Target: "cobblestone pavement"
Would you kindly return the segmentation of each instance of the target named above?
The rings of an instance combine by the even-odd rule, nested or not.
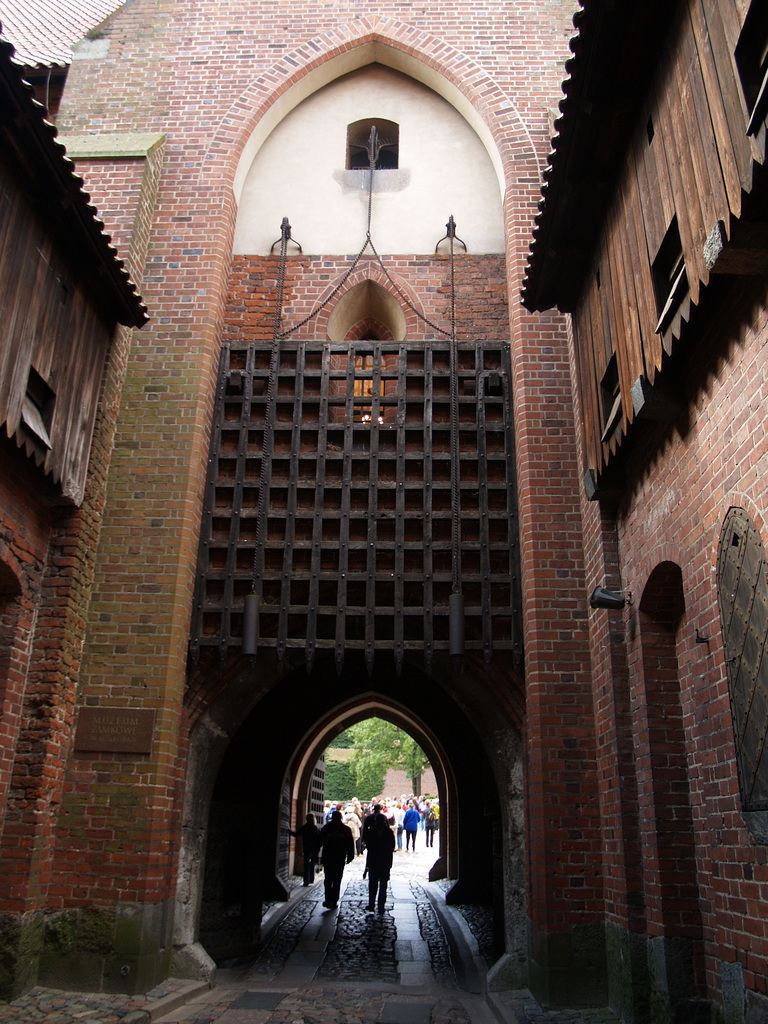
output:
[[[381,915],[367,913],[367,882],[362,878],[363,857],[346,869],[338,910],[324,909],[322,879],[309,889],[298,886],[288,903],[270,906],[264,929],[267,940],[257,960],[247,965],[219,969],[214,989],[190,982],[170,981],[142,997],[71,994],[38,989],[10,1004],[0,1004],[0,1023],[5,1024],[253,1024],[599,1024],[616,1024],[616,1018],[607,1012],[544,1013],[528,993],[497,993],[487,998],[483,977],[492,958],[490,916],[477,908],[447,908],[444,902],[445,884],[427,884],[426,871],[434,859],[430,850],[396,854],[385,912]]]

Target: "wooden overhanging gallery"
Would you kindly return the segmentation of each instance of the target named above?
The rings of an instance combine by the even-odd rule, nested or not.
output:
[[[766,118],[768,111],[768,8],[763,0],[753,0],[744,19],[738,0],[689,0],[684,4],[603,5],[587,2],[576,20],[580,30],[565,92],[523,291],[524,304],[532,311],[553,307],[573,314],[585,457],[584,482],[590,498],[614,497],[621,485],[619,450],[638,420],[674,420],[682,410],[675,378],[675,360],[694,343],[690,322],[715,274],[751,274],[768,271],[768,201],[765,188]]]
[[[0,366],[0,423],[51,480],[61,498],[76,504],[82,499],[103,370],[115,324],[141,327],[147,320],[146,309],[110,243],[62,145],[56,139],[56,128],[43,118],[44,111],[22,76],[22,68],[11,60],[13,48],[0,39],[0,267]]]

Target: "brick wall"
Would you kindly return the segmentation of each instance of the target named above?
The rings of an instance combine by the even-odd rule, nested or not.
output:
[[[764,284],[749,282],[731,287],[712,298],[697,325],[707,327],[691,368],[692,401],[687,429],[660,442],[652,473],[639,472],[617,520],[625,583],[642,594],[657,565],[668,560],[680,567],[686,609],[677,632],[677,667],[687,747],[687,763],[695,834],[700,903],[703,908],[710,990],[718,991],[720,960],[729,961],[737,949],[749,989],[768,993],[765,965],[768,949],[761,906],[768,882],[766,846],[757,846],[746,830],[740,812],[733,736],[715,583],[717,543],[728,507],[743,506],[760,528],[765,542],[766,446],[762,412],[766,398],[768,319]],[[695,643],[697,630],[711,642]]]
[[[606,884],[606,918],[658,937],[688,936],[699,943],[695,968],[710,997],[722,999],[721,967],[738,959],[748,991],[765,994],[768,948],[762,910],[768,879],[766,847],[755,843],[741,816],[729,698],[717,602],[716,567],[718,539],[729,507],[745,507],[765,538],[766,446],[761,412],[766,398],[768,321],[764,281],[713,282],[689,331],[689,354],[682,360],[690,402],[684,427],[645,429],[626,465],[627,486],[615,512],[584,501],[585,541],[589,586],[599,583],[632,591],[632,601],[625,613],[591,612],[590,619],[596,708],[601,736],[601,812],[606,844],[606,868],[613,863],[620,869]],[[681,602],[661,634],[646,610],[662,573],[668,598],[670,570],[677,574]],[[684,785],[683,805],[675,811],[666,805],[677,797],[666,787]],[[672,697],[672,703],[660,718],[659,711]],[[669,823],[679,835],[670,838]]]
[[[46,490],[47,486],[11,441],[2,438],[2,486],[0,490],[0,564],[2,568],[0,595],[3,636],[3,648],[0,729],[0,805],[4,811],[2,822],[3,845],[16,846],[16,858],[27,859],[8,811],[11,798],[11,781],[18,740],[21,729],[26,680],[31,658],[39,596],[52,524],[51,511],[33,497],[38,490]],[[7,888],[1,906],[7,910]],[[10,874],[15,875],[15,868],[8,867]]]
[[[386,799],[397,799],[403,795],[409,795],[412,790],[411,781],[402,770],[390,769],[386,772],[383,788],[383,794]],[[438,795],[437,784],[433,770],[429,769],[421,778],[421,793],[416,795],[426,794],[434,796]]]
[[[407,339],[417,341],[437,333],[423,318],[450,335],[450,265],[447,257],[388,256],[383,259],[388,277],[374,260],[364,260],[343,285],[340,296],[361,281],[371,280],[381,285],[401,304],[406,319]],[[497,256],[461,256],[455,260],[455,311],[457,340],[500,340],[509,338],[509,327],[504,259]],[[238,256],[233,259],[226,310],[223,340],[232,342],[272,340],[278,261],[267,257]],[[316,256],[296,257],[288,259],[281,331],[286,331],[303,322],[336,289],[349,269],[351,259]],[[298,340],[325,336],[332,303],[290,337]]]

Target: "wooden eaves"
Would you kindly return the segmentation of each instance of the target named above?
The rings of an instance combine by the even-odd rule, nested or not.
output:
[[[678,12],[677,0],[621,0],[615,4],[600,0],[584,0],[574,16],[575,34],[569,43],[573,55],[566,63],[566,77],[547,166],[522,288],[522,304],[532,312],[556,308],[569,313],[575,308],[585,272],[597,241],[613,188],[670,25]]]
[[[14,47],[0,37],[0,149],[15,169],[31,202],[36,206],[62,251],[67,253],[80,276],[89,284],[93,298],[108,318],[129,327],[142,327],[149,319],[146,308],[124,265],[90,202],[90,196],[83,189],[83,180],[76,173],[63,145],[58,140],[56,127],[45,119],[43,106],[35,100],[31,86],[23,78],[23,68],[14,58]]]

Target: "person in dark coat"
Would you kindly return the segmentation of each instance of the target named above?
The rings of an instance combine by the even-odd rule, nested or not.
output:
[[[426,803],[425,819],[426,847],[433,847],[434,843],[434,834],[438,827],[438,822],[436,809],[428,799]]]
[[[301,839],[304,866],[303,881],[304,887],[312,884],[315,879],[315,867],[318,857],[320,842],[320,831],[315,822],[314,814],[308,813],[304,824],[295,831],[290,830],[290,834]]]
[[[345,865],[353,861],[355,854],[354,838],[351,829],[343,824],[341,812],[337,810],[332,813],[330,822],[321,829],[320,836],[321,855],[325,874],[325,898],[323,906],[332,910],[338,906],[341,882]]]
[[[373,813],[367,816],[363,825],[362,840],[367,852],[366,869],[369,881],[368,912],[373,912],[377,903],[379,915],[384,913],[388,885],[395,846],[395,835],[383,813],[381,805],[377,803],[374,807]]]

